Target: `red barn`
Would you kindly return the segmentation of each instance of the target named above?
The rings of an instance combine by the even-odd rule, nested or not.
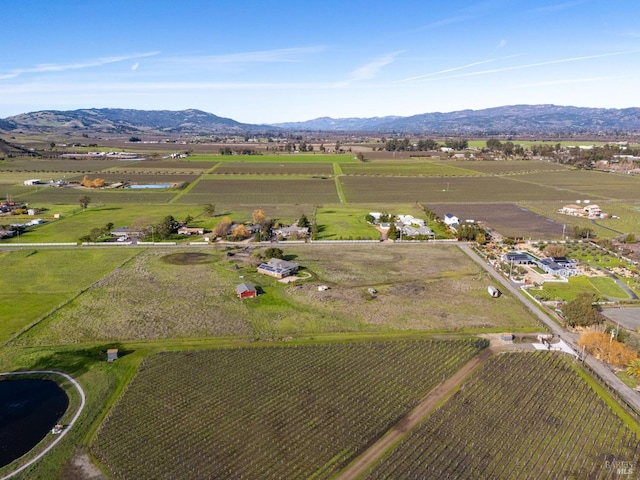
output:
[[[255,298],[258,294],[257,290],[255,286],[249,283],[243,283],[235,287],[235,292],[238,298],[242,299],[249,298]]]

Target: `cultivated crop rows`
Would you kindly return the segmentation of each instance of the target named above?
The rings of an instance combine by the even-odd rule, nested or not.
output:
[[[629,462],[636,467],[640,458],[640,447],[636,436],[610,408],[573,369],[567,357],[548,352],[504,354],[490,360],[460,391],[413,432],[365,478],[372,479],[425,478],[498,479],[605,478],[618,478],[615,462]]]
[[[146,479],[179,478],[330,478],[404,415],[433,387],[459,369],[487,343],[481,340],[445,341],[404,341],[315,346],[259,348],[171,353],[154,356],[147,361],[99,432],[93,450],[116,478]]]
[[[562,200],[567,198],[568,192],[546,186],[537,185],[521,181],[515,181],[508,177],[481,176],[415,177],[352,176],[347,175],[339,177],[348,203],[382,203],[423,202],[446,203],[491,202],[505,202],[533,200]]]
[[[215,171],[216,174],[274,174],[281,175],[285,174],[306,175],[331,175],[333,172],[333,166],[329,163],[293,163],[289,162],[285,163],[246,162],[225,162],[218,166]]]
[[[335,183],[333,179],[298,179],[294,176],[286,180],[255,180],[221,176],[215,180],[201,180],[187,193],[180,199],[179,204],[204,204],[208,203],[219,204],[253,204],[260,205],[265,204],[308,203],[312,204],[337,203],[338,199]]]

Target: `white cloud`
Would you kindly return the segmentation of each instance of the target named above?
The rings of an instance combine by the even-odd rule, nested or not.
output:
[[[543,66],[588,60],[636,53],[640,53],[639,51],[626,51],[622,52],[616,52],[587,56],[575,57],[536,63],[526,64],[487,70],[478,71],[446,76],[440,76],[436,78],[429,78],[444,72],[438,72],[421,77],[415,77],[413,78],[426,80],[439,79],[446,79],[493,74],[509,71],[532,68]],[[466,68],[466,66],[458,68]]]
[[[446,18],[438,21],[433,22],[418,28],[417,30],[427,30],[444,27],[450,25],[466,21],[472,19],[473,17],[469,15],[462,15],[458,16]]]
[[[542,13],[553,13],[569,9],[580,5],[587,2],[584,0],[580,0],[578,1],[570,1],[566,2],[532,9],[533,12]]]
[[[403,52],[394,52],[377,58],[351,72],[349,76],[348,83],[367,80],[375,78],[380,70],[394,61],[396,56]]]
[[[105,57],[100,58],[78,63],[64,64],[40,64],[33,67],[13,70],[7,74],[0,75],[0,79],[6,79],[15,78],[23,74],[36,73],[58,72],[62,72],[70,70],[76,70],[96,67],[128,60],[158,55],[161,52],[148,52],[146,53],[134,54],[121,56]]]
[[[131,69],[132,71],[136,71],[139,68],[140,64],[139,62],[135,62],[132,66]]]
[[[200,64],[204,63],[208,64],[269,63],[286,63],[299,62],[304,56],[326,50],[325,46],[313,46],[311,47],[301,47],[258,51],[244,52],[220,55],[190,56],[166,58],[162,60],[170,63],[191,64]]]
[[[474,62],[469,64],[442,70],[422,75],[411,77],[401,80],[398,83],[415,81],[432,77],[438,76],[443,74],[465,69],[480,65],[514,57],[512,56],[503,57]]]

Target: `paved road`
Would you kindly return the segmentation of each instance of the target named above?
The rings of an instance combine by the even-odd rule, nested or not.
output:
[[[516,287],[499,273],[490,265],[486,262],[466,244],[460,244],[459,247],[472,259],[488,272],[492,277],[517,298],[545,325],[549,328],[554,335],[557,335],[577,352],[581,350],[577,345],[578,334],[566,331],[547,316],[528,298]],[[617,377],[610,367],[591,356],[587,355],[584,362],[604,380],[611,387],[618,392],[623,399],[638,412],[640,413],[640,394],[627,386]]]
[[[597,226],[621,235],[625,235],[625,233],[614,229],[607,226],[603,225],[599,223],[594,219],[591,220],[592,224],[593,224]]]
[[[57,435],[55,440],[35,457],[17,469],[3,477],[0,480],[5,480],[10,478],[24,470],[44,456],[47,453],[63,438],[75,423],[84,409],[86,398],[83,389],[77,381],[67,374],[57,371],[45,370],[37,371],[23,371],[4,373],[0,373],[0,376],[32,374],[53,374],[60,375],[67,379],[75,386],[79,393],[81,398],[81,403],[76,413],[60,434]]]

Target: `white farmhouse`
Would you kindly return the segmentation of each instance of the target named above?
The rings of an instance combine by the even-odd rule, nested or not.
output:
[[[447,226],[458,225],[459,223],[459,218],[451,213],[445,213],[444,218],[444,222]]]

